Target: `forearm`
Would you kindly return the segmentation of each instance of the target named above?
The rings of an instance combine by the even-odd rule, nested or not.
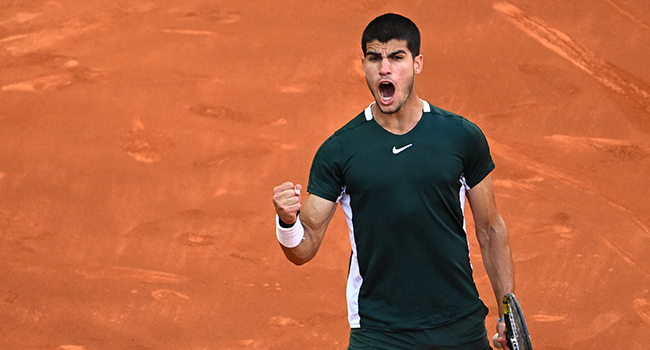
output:
[[[284,253],[288,260],[297,265],[302,265],[311,260],[317,254],[321,242],[317,238],[317,236],[309,226],[302,223],[299,217],[294,226],[299,225],[301,226],[297,228],[302,228],[303,234],[299,244],[297,246],[287,247],[280,241],[280,245]]]
[[[477,227],[477,236],[480,237],[481,251],[484,265],[494,292],[497,304],[500,306],[504,295],[511,292],[514,293],[515,286],[514,275],[514,266],[510,248],[507,228],[500,215],[495,222],[485,227]],[[500,317],[502,313],[501,307],[498,308]]]
[[[283,251],[288,260],[297,265],[301,265],[311,260],[315,256],[318,251],[330,221],[336,209],[336,203],[322,199],[322,198],[311,195],[306,198],[302,208],[301,213],[295,217],[295,221],[289,230],[291,239],[286,240],[282,238],[282,230],[276,227],[276,231]],[[296,230],[301,232],[298,234],[290,234]],[[276,223],[279,228],[280,224],[276,217]]]
[[[330,221],[336,209],[336,203],[313,195],[308,195],[304,203],[300,204],[300,192],[302,186],[287,182],[273,189],[273,202],[275,206],[276,217],[275,221],[277,238],[287,259],[297,265],[301,265],[314,258],[322,241]]]
[[[306,240],[298,246],[293,248],[288,248],[281,245],[284,254],[289,261],[296,265],[302,265],[310,261],[316,254],[318,250],[312,243],[307,243]]]

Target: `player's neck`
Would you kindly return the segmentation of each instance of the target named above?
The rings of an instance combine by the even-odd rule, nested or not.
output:
[[[398,135],[402,135],[407,133],[414,128],[422,117],[422,113],[423,103],[414,90],[410,95],[406,102],[397,112],[388,114],[382,112],[376,103],[372,108],[373,117],[380,126],[391,133]]]

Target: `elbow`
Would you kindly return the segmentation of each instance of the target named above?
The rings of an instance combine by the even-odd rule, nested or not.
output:
[[[506,226],[503,220],[498,220],[492,223],[487,223],[484,225],[476,225],[476,234],[478,242],[482,246],[488,246],[492,244],[496,243],[500,244],[507,243],[509,239],[508,231]]]
[[[297,266],[301,266],[312,260],[315,254],[305,255],[297,254],[296,250],[291,248],[287,248],[281,245],[283,251],[286,258],[292,263]]]
[[[311,260],[312,259],[303,259],[293,256],[295,257],[291,257],[287,256],[288,260],[292,263],[297,266],[301,266],[305,264]]]

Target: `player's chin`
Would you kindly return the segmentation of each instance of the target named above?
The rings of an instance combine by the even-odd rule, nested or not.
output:
[[[379,110],[383,113],[386,114],[393,114],[399,111],[400,107],[399,104],[395,103],[385,104],[387,103],[378,103]]]
[[[396,102],[394,98],[387,98],[389,99],[382,97],[379,93],[375,95],[375,102],[378,107],[382,113],[394,113]]]

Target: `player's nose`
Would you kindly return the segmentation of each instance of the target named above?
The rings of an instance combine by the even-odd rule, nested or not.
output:
[[[391,69],[390,60],[387,58],[383,58],[380,64],[380,68],[379,73],[382,75],[387,75],[391,73]]]

